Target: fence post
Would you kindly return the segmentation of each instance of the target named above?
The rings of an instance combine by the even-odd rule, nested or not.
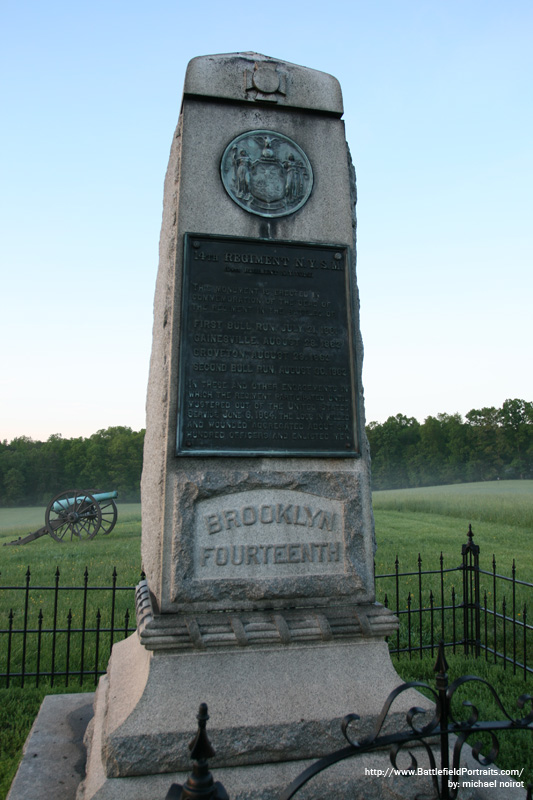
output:
[[[462,599],[463,613],[463,636],[464,654],[469,655],[472,651],[476,657],[480,655],[480,593],[479,570],[479,546],[473,542],[473,534],[471,523],[468,530],[468,542],[462,546],[463,595]]]
[[[438,654],[434,669],[436,676],[436,685],[438,693],[438,709],[440,725],[440,753],[442,773],[441,794],[442,800],[450,800],[449,771],[449,736],[448,732],[449,700],[447,696],[447,692],[449,684],[447,672],[448,666],[445,656],[444,642],[441,638],[439,645]]]

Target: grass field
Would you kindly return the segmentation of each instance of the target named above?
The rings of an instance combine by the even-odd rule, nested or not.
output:
[[[419,512],[454,517],[468,522],[501,523],[507,526],[516,526],[533,531],[533,480],[525,481],[500,481],[452,485],[399,490],[386,490],[374,492],[373,499],[374,509],[404,512]]]
[[[482,569],[492,570],[493,555],[499,572],[510,574],[514,558],[517,568],[517,579],[533,582],[533,481],[500,481],[400,490],[380,491],[372,494],[377,538],[376,569],[377,574],[389,571],[397,554],[401,566],[415,568],[418,554],[422,557],[423,569],[437,568],[441,551],[448,566],[460,561],[461,545],[467,541],[468,524],[472,524],[474,542],[480,546],[480,565]]]
[[[12,534],[12,539],[41,528],[44,524],[46,507],[23,507],[21,508],[0,508],[0,536],[4,537]],[[117,502],[118,514],[118,521],[122,523],[134,521],[140,521],[140,517],[141,503],[129,504]]]
[[[493,553],[500,573],[509,574],[515,557],[518,580],[533,581],[533,549],[530,544],[533,531],[533,481],[510,481],[412,490],[375,492],[374,499],[377,545],[376,574],[392,572],[397,554],[402,571],[416,570],[418,554],[422,559],[422,569],[437,569],[441,550],[448,566],[456,566],[461,561],[461,546],[467,539],[468,524],[472,522],[475,542],[481,546],[481,569],[491,569]],[[140,571],[140,505],[120,504],[118,524],[109,536],[97,535],[93,540],[58,543],[47,536],[23,546],[1,547],[4,543],[37,529],[44,524],[44,509],[0,509],[0,585],[23,586],[27,569],[31,566],[31,584],[36,587],[53,585],[56,568],[60,569],[62,585],[81,585],[84,571],[88,569],[90,585],[109,586],[113,566],[118,570],[118,585],[133,586],[138,582]],[[21,748],[41,699],[51,688],[43,686],[38,689],[0,689],[0,750],[5,754],[0,762],[0,800],[4,799],[15,771]],[[481,660],[467,663],[457,655],[451,659],[450,677],[469,672],[484,674],[502,693],[502,697],[514,700],[525,689],[522,679]],[[518,762],[529,769],[529,780],[533,780],[533,755],[529,740],[527,744],[503,746],[499,764],[510,769]],[[404,680],[425,678],[431,684],[431,658],[409,660],[403,657],[394,663]],[[35,618],[40,609],[46,609],[52,594],[32,590],[31,612]],[[4,589],[0,594],[0,628],[5,629],[5,616],[14,597]],[[406,578],[406,592],[415,591],[416,579]],[[77,598],[71,598],[75,614],[81,614]],[[381,581],[376,588],[382,593],[386,590],[386,581]],[[92,687],[84,685],[82,690],[87,691]]]
[[[99,534],[92,540],[66,541],[59,543],[47,535],[23,545],[2,546],[37,529],[44,525],[45,509],[30,508],[0,509],[0,577],[1,583],[22,584],[27,568],[31,566],[32,576],[39,582],[51,583],[57,566],[67,582],[69,578],[74,585],[78,585],[85,568],[89,569],[90,581],[107,583],[115,566],[119,572],[120,580],[126,585],[135,585],[139,578],[140,570],[140,537],[141,531],[140,504],[118,504],[118,521],[113,531],[107,536]]]

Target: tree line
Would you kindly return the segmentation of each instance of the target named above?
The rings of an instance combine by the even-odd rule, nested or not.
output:
[[[138,502],[140,498],[140,481],[145,430],[136,432],[128,427],[118,426],[100,430],[87,438],[64,438],[59,434],[52,435],[44,443],[24,436],[0,443],[0,506],[6,507],[23,505],[45,505],[59,492],[70,489],[101,490],[118,490],[120,501]]]
[[[533,403],[518,399],[509,399],[499,408],[472,409],[463,419],[459,414],[442,414],[427,417],[423,423],[401,414],[389,417],[384,423],[370,422],[366,429],[371,449],[373,489],[402,488],[462,482],[533,478]],[[118,426],[98,431],[89,437],[67,439],[56,433],[43,442],[26,437],[0,442],[0,507],[47,504],[52,497],[65,489],[118,490],[121,501],[139,502],[140,496],[140,481],[145,431]]]
[[[490,407],[470,410],[463,419],[460,414],[439,414],[427,417],[423,423],[401,414],[390,417],[383,423],[372,422],[366,427],[372,458],[373,489],[401,488],[502,479],[520,479],[533,478],[533,403],[519,399],[507,399],[500,408]]]

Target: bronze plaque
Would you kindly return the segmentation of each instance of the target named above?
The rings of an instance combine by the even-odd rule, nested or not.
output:
[[[342,246],[185,234],[177,437],[177,455],[266,456],[354,456],[358,454],[354,368],[354,348],[350,307],[349,247]]]

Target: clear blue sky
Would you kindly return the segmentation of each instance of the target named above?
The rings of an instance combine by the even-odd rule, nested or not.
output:
[[[112,424],[143,428],[164,174],[179,110],[186,63],[196,55],[254,50],[336,75],[344,94],[346,130],[358,178],[358,272],[365,351],[364,374],[367,420],[383,421],[397,412],[418,418],[500,404],[509,396],[533,400],[533,373],[531,356],[533,131],[533,5],[530,0],[380,0],[264,2],[247,3],[116,0],[85,2],[3,0],[0,17],[2,74],[0,253],[1,276],[0,440],[22,435],[45,440],[51,433],[83,437]]]

